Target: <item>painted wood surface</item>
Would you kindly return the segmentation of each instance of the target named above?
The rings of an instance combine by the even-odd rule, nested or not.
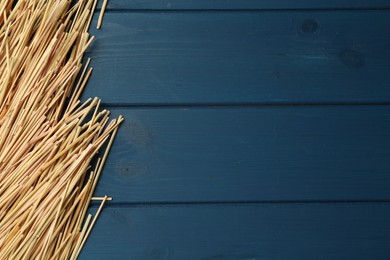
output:
[[[390,200],[390,159],[390,106],[296,106],[268,107],[167,108],[163,109],[142,108],[138,109],[112,108],[113,117],[122,113],[126,119],[118,134],[117,139],[108,160],[96,195],[109,194],[115,198],[115,202],[162,202],[288,200]]]
[[[316,1],[258,0],[110,0],[101,31],[91,30],[97,39],[89,50],[94,72],[84,96],[100,96],[115,117],[122,113],[126,118],[113,147],[96,193],[115,197],[104,210],[80,259],[389,259],[390,229],[390,159],[390,82],[389,78],[390,60],[387,49],[390,45],[390,2],[382,0],[363,1],[341,0]],[[96,211],[96,204],[90,209]]]
[[[129,207],[105,207],[80,259],[179,259],[216,259],[220,260],[243,259],[390,259],[390,225],[388,217],[390,204],[287,204],[271,205],[235,204],[231,205],[205,205],[185,206],[181,205]]]
[[[104,30],[91,32],[97,37],[95,43],[89,50],[93,60],[94,74],[87,88],[84,97],[99,96],[108,104],[239,103],[295,103],[390,102],[390,82],[388,74],[390,70],[390,58],[382,52],[390,45],[389,31],[390,25],[390,12],[370,11],[328,12],[274,12],[212,13],[208,12],[192,13],[107,13],[104,22]]]
[[[389,8],[390,4],[388,0],[367,0],[363,1],[351,0],[329,0],[325,1],[297,0],[293,1],[289,0],[130,0],[110,0],[108,3],[108,10],[149,10],[173,10],[177,9],[198,10],[227,10],[231,11],[243,9],[319,9],[328,8],[332,9],[365,8]]]

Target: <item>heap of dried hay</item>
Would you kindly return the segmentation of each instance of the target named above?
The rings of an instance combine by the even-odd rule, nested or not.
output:
[[[109,122],[109,112],[105,110],[99,112],[100,99],[89,99],[81,105],[79,98],[92,70],[81,64],[83,55],[94,38],[87,33],[97,0],[80,0],[75,3],[69,0],[0,0],[0,192],[0,259],[75,259],[79,254],[107,197],[101,198],[102,204],[95,216],[88,215],[85,221],[86,212],[119,124],[123,121],[122,117]],[[108,141],[105,154],[90,171],[91,162],[97,151]]]

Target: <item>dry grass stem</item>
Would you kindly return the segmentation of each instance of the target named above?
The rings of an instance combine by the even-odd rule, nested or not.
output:
[[[89,59],[82,65],[84,53],[91,44],[94,38],[87,33],[98,0],[80,0],[75,2],[67,0],[0,0],[0,195],[0,259],[77,259],[106,201],[113,200],[109,197],[92,197],[119,126],[123,120],[122,116],[110,121],[109,111],[100,109],[100,99],[94,98],[81,102],[80,97],[92,73]],[[94,217],[87,213],[90,200],[99,201],[102,203]],[[105,0],[97,25],[100,28],[107,3]],[[106,149],[100,158],[94,163],[96,155],[102,148]]]

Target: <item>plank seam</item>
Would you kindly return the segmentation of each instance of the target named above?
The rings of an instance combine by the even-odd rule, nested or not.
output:
[[[227,107],[291,107],[295,106],[299,107],[308,106],[306,107],[337,106],[389,106],[390,102],[312,102],[302,102],[290,103],[276,102],[274,103],[220,103],[222,104],[214,103],[177,103],[173,104],[165,103],[134,104],[122,103],[102,103],[101,106],[105,108],[204,108]]]
[[[318,204],[316,205],[325,204],[384,204],[390,204],[390,200],[326,200],[270,200],[248,201],[186,201],[168,202],[170,201],[154,202],[115,202],[115,197],[114,200],[107,203],[105,207],[145,207],[168,206],[196,206],[229,205],[247,205],[251,204],[266,205],[289,205]],[[97,202],[92,201],[90,205],[92,207],[96,207],[101,205]]]
[[[165,12],[172,13],[178,12],[195,13],[203,13],[211,12],[222,13],[229,12],[229,13],[233,12],[237,13],[238,12],[329,12],[352,11],[390,11],[390,6],[384,6],[382,7],[357,7],[353,8],[349,7],[331,8],[268,8],[248,9],[244,8],[228,9],[179,9],[181,8],[175,9],[144,9],[120,8],[116,8],[106,9],[105,13],[134,13],[138,12],[163,13],[167,13]],[[101,9],[96,9],[95,13],[99,13]]]

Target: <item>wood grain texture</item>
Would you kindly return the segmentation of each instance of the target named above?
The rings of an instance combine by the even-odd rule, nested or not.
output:
[[[213,205],[154,207],[111,207],[105,208],[82,253],[80,259],[181,259],[291,259],[390,259],[389,247],[390,241],[390,224],[388,220],[390,204],[330,204],[260,205],[243,205]]]
[[[177,9],[200,10],[208,9],[209,10],[226,10],[249,9],[302,9],[335,8],[386,8],[390,7],[389,1],[385,0],[331,0],[323,1],[297,0],[293,1],[289,0],[130,0],[110,0],[108,4],[108,10],[121,10],[125,9],[136,10],[142,9],[145,10],[168,10]]]
[[[97,37],[94,45],[89,49],[93,62],[94,72],[84,96],[99,96],[109,104],[239,103],[285,103],[390,102],[390,81],[387,74],[390,69],[390,58],[383,53],[390,44],[390,38],[387,32],[390,25],[390,12],[368,11],[354,11],[352,12],[288,12],[196,13],[179,12],[169,13],[106,13],[104,27],[101,31],[91,31]]]
[[[116,203],[133,202],[232,201],[283,200],[390,200],[390,164],[390,106],[290,106],[274,107],[265,107],[191,108],[139,109],[111,108],[113,115],[123,114],[126,119],[119,131],[96,192],[98,196],[110,195]]]
[[[390,204],[373,201],[390,201],[390,106],[378,106],[390,102],[390,60],[386,52],[389,46],[390,2],[386,0],[359,1],[347,0],[310,1],[306,0],[110,0],[101,31],[91,30],[97,38],[90,50],[94,72],[84,96],[100,96],[115,117],[122,113],[126,120],[120,129],[95,195],[108,195],[114,198],[104,210],[80,259],[357,259],[388,259],[390,239]],[[261,104],[292,104],[308,103],[312,106],[255,106]],[[358,106],[351,103],[368,103],[372,105]],[[319,103],[334,104],[330,106],[315,106]],[[351,105],[334,106],[339,103]]]

